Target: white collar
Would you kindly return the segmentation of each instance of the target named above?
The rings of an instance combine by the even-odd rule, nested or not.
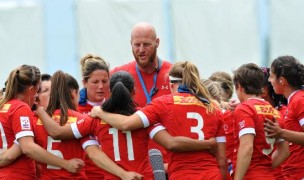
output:
[[[300,90],[297,90],[295,91],[289,95],[288,100],[288,105],[289,103],[291,98],[295,93],[299,91]]]
[[[100,106],[105,102],[105,98],[100,102],[92,102],[87,100],[87,103],[91,105],[92,106]]]

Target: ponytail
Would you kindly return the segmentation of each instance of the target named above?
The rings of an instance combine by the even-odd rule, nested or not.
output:
[[[104,103],[102,107],[104,111],[126,115],[130,115],[134,113],[136,110],[136,106],[137,106],[133,100],[133,96],[132,93],[134,89],[134,81],[132,77],[128,72],[124,71],[118,71],[111,76],[110,83],[110,87],[111,95],[109,99]]]

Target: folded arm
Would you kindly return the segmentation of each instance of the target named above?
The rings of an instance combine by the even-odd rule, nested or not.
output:
[[[0,167],[8,165],[14,162],[19,156],[23,154],[21,149],[18,144],[14,143],[9,149],[1,150],[0,155]]]
[[[140,118],[137,114],[132,114],[134,115],[129,116],[118,114],[111,113],[103,111],[100,107],[101,106],[94,106],[89,114],[92,117],[101,119],[112,126],[112,127],[117,128],[117,129],[126,131],[140,129],[138,128],[143,128],[144,126]]]
[[[214,138],[212,138],[208,140],[197,140],[186,137],[180,136],[171,136],[168,132],[167,130],[163,129],[164,130],[159,131],[153,136],[153,140],[168,150],[176,152],[195,151],[210,150],[211,148],[216,146],[217,144]]]
[[[53,139],[57,139],[64,140],[71,139],[75,138],[72,130],[70,125],[61,126],[51,117],[47,114],[43,107],[39,107],[36,111],[37,116],[38,115],[44,126],[44,127],[48,133]]]
[[[276,142],[277,149],[273,152],[272,157],[272,168],[275,168],[282,164],[289,156],[290,154],[289,149],[289,145],[287,141],[282,141],[277,143]]]
[[[21,148],[23,153],[29,157],[37,161],[47,164],[63,168],[72,173],[76,173],[77,172],[84,166],[84,162],[80,159],[76,159],[76,158],[68,160],[58,157],[50,153],[35,143],[33,137],[29,136],[18,138],[18,142]]]
[[[126,171],[119,166],[114,162],[101,150],[99,146],[95,145],[90,145],[85,148],[85,150],[89,158],[99,167],[105,170],[114,175],[126,180],[129,179],[141,179],[142,177],[143,176],[135,172],[130,172]]]

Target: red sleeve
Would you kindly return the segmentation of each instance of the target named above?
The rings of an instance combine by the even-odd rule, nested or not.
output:
[[[84,116],[86,117],[79,120],[75,123],[72,124],[71,127],[75,137],[78,138],[85,136],[90,134],[97,135],[98,131],[99,124],[101,120],[99,119],[95,119],[88,116]]]
[[[25,136],[34,136],[33,131],[32,125],[33,121],[33,115],[31,109],[27,106],[23,105],[19,107],[18,107],[12,115],[11,117],[11,121],[14,133],[16,137],[16,139],[18,139]]]
[[[162,121],[161,115],[165,113],[166,109],[163,102],[166,102],[166,99],[164,99],[168,96],[162,96],[160,97],[155,99],[148,105],[140,110],[141,111],[136,112],[140,117],[144,125],[144,127],[147,127],[153,124],[154,124],[158,123]]]
[[[303,99],[297,98],[296,97],[294,98],[295,102],[293,104],[293,108],[292,106],[293,111],[295,114],[301,126],[303,126],[304,124],[304,103]]]
[[[93,135],[88,135],[86,136],[81,138],[80,140],[80,144],[81,144],[83,149],[84,149],[88,146],[93,145],[99,145],[99,143],[97,137]]]
[[[153,125],[148,127],[147,130],[148,133],[151,139],[153,139],[154,135],[158,132],[162,130],[166,129],[162,124],[158,123],[157,123]]]
[[[225,133],[224,126],[223,115],[220,111],[217,116],[219,117],[218,130],[216,136],[216,141],[219,142],[226,142]]]
[[[235,110],[235,114],[234,112],[235,118],[235,125],[238,138],[239,137],[245,134],[251,133],[249,134],[255,134],[255,125],[253,117],[254,117],[254,112],[249,106],[244,104],[240,104]]]
[[[287,112],[287,107],[286,106],[282,106],[279,110],[280,114],[280,118],[277,120],[280,126],[280,127],[284,128],[284,122],[285,116]]]

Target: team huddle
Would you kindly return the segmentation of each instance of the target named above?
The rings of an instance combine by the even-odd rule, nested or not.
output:
[[[133,26],[130,43],[135,60],[110,71],[109,64],[103,58],[89,54],[80,59],[83,89],[74,77],[60,70],[56,71],[53,75],[41,74],[39,69],[32,65],[22,65],[11,71],[8,77],[0,99],[0,179],[20,179],[25,180],[42,179],[78,179],[86,180],[103,179],[107,180],[120,179],[129,180],[136,179],[211,180],[218,179],[253,180],[260,179],[299,180],[304,178],[304,172],[302,166],[304,159],[304,100],[304,66],[294,56],[281,56],[273,60],[269,68],[259,66],[253,63],[244,64],[234,71],[232,77],[227,72],[215,72],[207,79],[201,79],[197,66],[190,61],[179,61],[173,64],[157,56],[159,41],[153,26],[145,21]],[[148,158],[155,149],[164,157],[159,165],[161,169],[155,170],[155,163]],[[236,98],[231,98],[235,90]],[[161,172],[165,176],[157,176]]]

